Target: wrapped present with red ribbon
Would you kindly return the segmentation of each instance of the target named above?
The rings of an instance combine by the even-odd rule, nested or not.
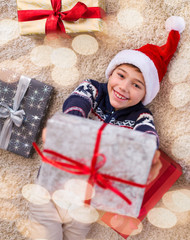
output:
[[[74,180],[75,184],[75,188],[80,188],[81,181],[86,182],[84,193],[84,197],[74,196],[70,201],[78,197],[78,204],[88,204],[97,209],[116,213],[136,217],[139,215],[148,176],[153,158],[156,148],[156,141],[155,136],[146,134],[138,131],[134,131],[127,129],[93,120],[65,114],[58,112],[52,118],[48,120],[47,126],[46,139],[43,152],[39,150],[36,144],[33,144],[42,158],[42,163],[37,183],[46,188],[52,196],[58,190],[62,189],[68,190],[68,185]],[[76,190],[81,194],[82,190]]]
[[[105,2],[102,0],[83,0],[79,1],[63,0],[39,0],[41,1],[33,0],[17,0],[18,18],[20,29],[21,35],[34,34],[45,34],[58,32],[63,34],[68,33],[90,32],[95,31],[102,31],[102,26],[103,21],[102,19],[105,15]]]

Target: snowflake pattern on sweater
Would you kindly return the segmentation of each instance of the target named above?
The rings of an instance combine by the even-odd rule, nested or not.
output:
[[[109,99],[107,88],[107,83],[100,83],[94,80],[88,79],[80,84],[71,94],[66,100],[63,105],[63,113],[71,114],[96,120],[99,120],[107,123],[140,131],[145,132],[149,134],[154,134],[157,138],[157,146],[158,144],[158,135],[155,128],[152,114],[141,102],[134,106],[116,111],[114,109],[111,105]]]

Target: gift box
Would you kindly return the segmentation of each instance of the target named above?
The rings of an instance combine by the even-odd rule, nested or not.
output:
[[[36,141],[48,107],[53,89],[53,87],[34,79],[24,76],[20,76],[20,80],[13,82],[14,78],[10,79],[11,75],[9,71],[0,71],[0,138],[0,148],[28,158],[32,156],[33,148],[32,143]]]
[[[72,179],[77,180],[83,180],[87,182],[86,193],[86,197],[84,203],[91,204],[94,208],[107,211],[130,216],[138,217],[150,168],[156,148],[156,137],[138,131],[134,131],[116,126],[89,119],[82,118],[77,116],[69,115],[58,112],[47,122],[47,128],[45,145],[45,149],[43,154],[37,149],[43,160],[38,178],[38,185],[45,187],[52,196],[59,189],[65,189],[65,185]]]
[[[142,205],[141,208],[138,218],[131,218],[119,215],[114,214],[110,212],[106,212],[101,219],[101,220],[109,226],[116,231],[123,237],[127,239],[129,235],[133,232],[133,230],[137,229],[140,223],[147,215],[149,211],[150,210],[159,202],[162,197],[170,188],[182,174],[182,170],[181,166],[168,156],[161,150],[160,149],[161,152],[160,159],[162,163],[162,167],[157,178],[153,181],[146,187]]]
[[[20,28],[20,32],[22,35],[33,34],[42,34],[55,32],[70,33],[90,32],[102,30],[102,19],[105,14],[105,2],[102,0],[81,0],[80,2],[68,0],[69,1],[61,0],[43,0],[39,1],[33,0],[34,1],[26,0],[17,0],[18,18]]]

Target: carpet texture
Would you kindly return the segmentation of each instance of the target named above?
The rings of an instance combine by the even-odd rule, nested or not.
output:
[[[149,107],[154,115],[155,122],[160,138],[160,148],[182,166],[183,174],[169,191],[175,191],[178,207],[173,204],[173,208],[169,209],[163,198],[155,207],[156,211],[152,211],[149,217],[145,218],[138,230],[127,239],[134,240],[190,240],[190,185],[190,81],[190,0],[180,0],[106,0],[106,8],[107,16],[103,25],[103,32],[74,34],[70,38],[64,39],[58,37],[53,39],[43,35],[25,36],[20,36],[18,26],[16,0],[0,0],[0,67],[1,71],[8,69],[19,75],[27,75],[54,86],[55,90],[48,113],[47,118],[51,117],[56,111],[61,109],[63,102],[71,92],[83,79],[90,78],[105,82],[105,70],[108,63],[117,52],[123,49],[131,49],[138,48],[147,43],[161,45],[165,43],[168,35],[165,29],[165,20],[172,15],[183,16],[186,22],[186,29],[182,34],[177,50],[168,67],[168,71],[161,84],[161,90]],[[34,182],[40,163],[40,157],[35,153],[31,159],[27,159],[0,149],[0,240],[26,240],[30,239],[28,228],[30,224],[28,217],[28,201],[22,196],[22,189],[26,185]],[[119,240],[123,238],[99,220],[88,235],[88,240]],[[6,81],[12,81],[13,77]],[[41,137],[38,144],[41,145]]]

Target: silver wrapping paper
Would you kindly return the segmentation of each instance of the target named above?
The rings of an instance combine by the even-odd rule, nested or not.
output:
[[[106,164],[98,171],[104,173],[141,184],[146,184],[152,161],[156,148],[156,140],[155,136],[112,125],[107,125],[102,134],[101,142],[99,152],[100,153],[106,155]],[[90,167],[98,130],[101,126],[102,122],[82,118],[57,112],[49,121],[48,119],[47,128],[46,139],[44,148],[52,150],[84,163]],[[97,209],[135,217],[137,217],[139,213],[144,193],[144,188],[135,187],[121,183],[114,182],[114,186],[116,187],[132,201],[132,205],[127,204],[126,202],[113,192],[95,185],[95,194],[91,201],[91,205]],[[83,176],[71,174],[43,162],[41,168],[38,178],[38,183],[43,186],[52,194],[59,189],[64,189],[64,184],[70,179],[83,179],[87,180],[89,176]]]

